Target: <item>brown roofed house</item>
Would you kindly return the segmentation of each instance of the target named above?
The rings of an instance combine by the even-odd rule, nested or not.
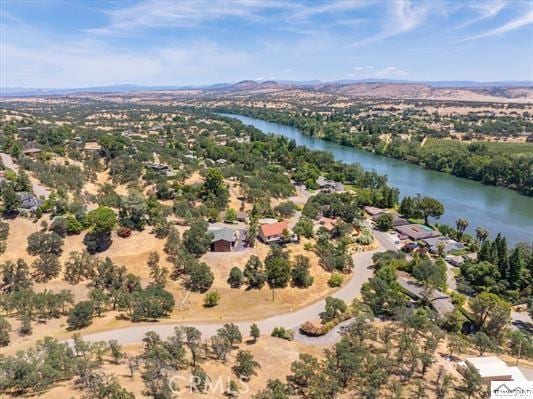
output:
[[[281,241],[283,238],[283,232],[288,229],[288,225],[286,221],[283,222],[264,224],[261,225],[259,229],[259,238],[265,243],[275,243]]]

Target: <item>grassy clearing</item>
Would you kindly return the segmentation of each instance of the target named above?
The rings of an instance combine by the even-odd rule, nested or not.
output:
[[[498,152],[506,154],[533,154],[533,143],[517,143],[495,142],[483,142],[491,151]],[[424,148],[438,148],[456,146],[456,147],[469,145],[467,143],[456,140],[445,139],[435,138],[428,138],[424,144]]]

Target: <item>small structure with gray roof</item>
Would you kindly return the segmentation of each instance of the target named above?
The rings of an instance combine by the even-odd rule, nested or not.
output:
[[[232,229],[224,228],[220,228],[222,229],[212,230],[213,238],[211,242],[211,251],[216,252],[231,252],[233,249],[238,239],[238,235],[236,230]]]

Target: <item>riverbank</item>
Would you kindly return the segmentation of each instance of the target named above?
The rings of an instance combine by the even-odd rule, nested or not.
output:
[[[350,122],[347,126],[341,122],[319,122],[311,117],[250,108],[228,109],[229,114],[237,114],[270,122],[293,127],[305,135],[378,155],[411,163],[428,170],[434,170],[458,177],[479,182],[486,185],[501,187],[516,191],[527,196],[533,196],[533,188],[530,183],[527,173],[533,163],[533,159],[530,155],[533,151],[533,143],[527,143],[519,144],[525,149],[521,152],[516,152],[516,144],[512,147],[514,151],[507,151],[504,142],[498,151],[492,142],[490,147],[480,143],[471,151],[467,145],[459,141],[431,139],[423,146],[428,137],[420,138],[421,142],[411,138],[405,138],[403,134],[393,138],[390,134],[382,134],[370,131],[366,132],[353,132]]]
[[[513,191],[499,187],[484,185],[480,183],[440,172],[428,170],[406,162],[393,159],[305,135],[296,128],[240,115],[226,114],[222,116],[236,118],[246,125],[251,125],[267,134],[281,135],[313,150],[330,152],[335,158],[348,164],[358,163],[368,170],[373,170],[382,175],[386,175],[390,184],[400,190],[401,197],[406,196],[426,195],[436,198],[445,205],[445,212],[437,222],[444,224],[454,225],[459,218],[466,218],[470,223],[467,231],[474,235],[476,227],[484,226],[494,238],[499,233],[505,236],[510,244],[530,241],[533,236],[533,199]]]

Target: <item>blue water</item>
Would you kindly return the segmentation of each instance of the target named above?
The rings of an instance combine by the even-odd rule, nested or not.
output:
[[[316,150],[328,151],[338,160],[348,163],[360,163],[366,170],[373,170],[388,177],[389,184],[400,189],[401,196],[412,196],[418,194],[434,197],[445,205],[445,213],[438,222],[453,225],[458,218],[466,218],[470,223],[467,231],[474,234],[476,226],[483,226],[490,232],[493,239],[499,231],[506,237],[509,243],[528,242],[533,241],[533,199],[508,189],[487,185],[435,171],[427,170],[409,163],[377,155],[361,150],[337,144],[302,134],[297,128],[239,115],[221,114],[235,118],[264,132],[283,136],[295,140],[297,144]]]

